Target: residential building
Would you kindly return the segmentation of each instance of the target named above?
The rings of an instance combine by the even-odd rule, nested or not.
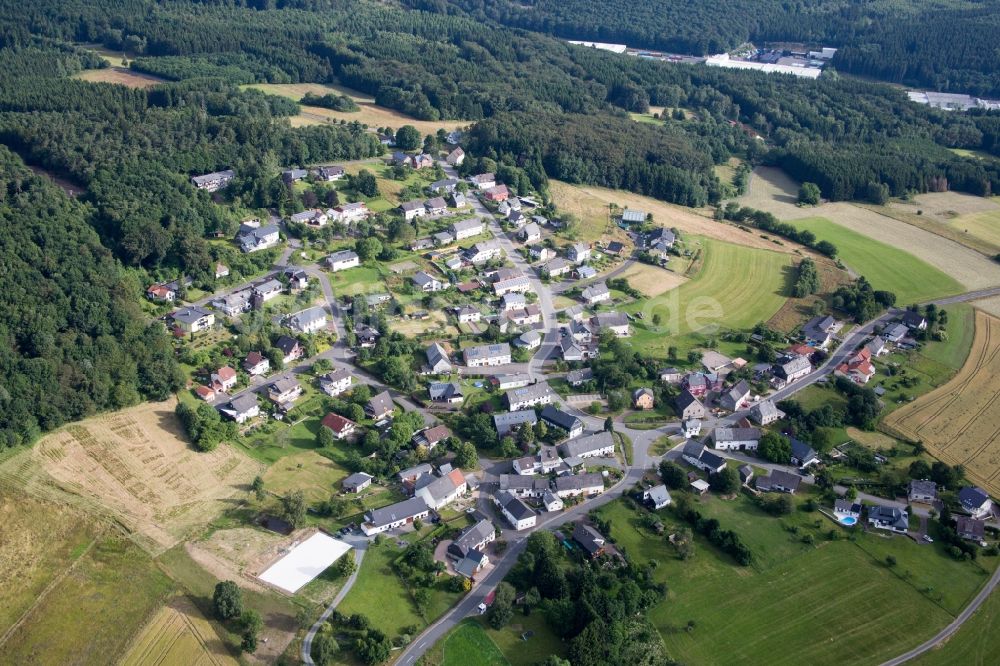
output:
[[[984,518],[989,517],[992,513],[992,502],[985,490],[979,487],[965,487],[960,490],[958,496],[962,509],[969,513],[974,518]]]
[[[766,492],[781,492],[792,494],[796,492],[801,481],[801,477],[782,470],[775,469],[770,472],[768,476],[758,477],[756,481],[756,487],[759,491]]]
[[[611,294],[606,282],[600,282],[587,286],[581,293],[581,297],[588,305],[592,306],[611,299]]]
[[[605,553],[606,540],[604,536],[593,527],[580,522],[576,522],[573,529],[572,538],[591,559],[597,558]]]
[[[683,374],[678,368],[671,367],[660,370],[659,377],[660,381],[669,384],[679,384],[683,378]]]
[[[410,221],[427,213],[423,201],[414,200],[412,201],[403,202],[398,208],[402,213],[405,220]]]
[[[415,520],[421,520],[427,518],[430,514],[430,509],[422,498],[414,497],[395,504],[370,511],[365,514],[365,521],[362,525],[362,529],[366,535],[370,536],[410,524]]]
[[[513,293],[524,293],[532,290],[530,279],[527,276],[521,275],[516,276],[494,282],[493,287],[494,291],[497,296],[502,296]]]
[[[432,402],[442,402],[450,404],[460,403],[465,399],[460,385],[454,382],[433,382],[428,386],[429,396]]]
[[[340,250],[329,255],[325,260],[326,264],[331,271],[335,272],[359,266],[360,262],[359,256],[352,250]]]
[[[448,427],[444,425],[437,425],[432,427],[422,430],[414,434],[411,440],[415,446],[422,446],[432,451],[438,444],[452,436],[452,433]]]
[[[321,388],[326,394],[334,397],[339,395],[350,389],[352,385],[353,379],[351,372],[346,368],[338,368],[326,374],[319,378],[319,383]]]
[[[715,429],[712,436],[713,440],[713,447],[717,450],[734,451],[756,451],[762,434],[760,429],[756,428],[722,427]]]
[[[439,216],[444,215],[447,211],[447,204],[444,198],[440,197],[434,197],[424,201],[424,207],[428,215],[435,216]]]
[[[204,190],[208,192],[215,192],[228,186],[235,177],[235,172],[232,170],[225,170],[201,175],[193,176],[191,179],[192,184],[198,189]]]
[[[288,377],[286,378],[280,378],[268,386],[268,396],[271,401],[280,406],[284,406],[289,404],[299,398],[302,394],[303,390],[300,384],[293,378]]]
[[[658,228],[644,235],[641,240],[643,249],[650,254],[662,261],[669,258],[669,253],[676,241],[676,235],[671,231],[664,228]]]
[[[439,246],[448,245],[455,242],[456,240],[454,233],[447,231],[441,231],[432,235],[433,242]]]
[[[441,291],[445,286],[440,280],[423,271],[419,271],[411,277],[414,284],[420,291],[427,292],[434,292]]]
[[[647,489],[643,493],[643,499],[653,510],[658,510],[667,506],[671,503],[672,499],[665,485],[661,484]]]
[[[277,245],[280,241],[280,234],[279,229],[275,224],[259,225],[261,224],[242,223],[235,239],[243,252],[248,253],[268,249]]]
[[[499,244],[494,241],[488,242],[480,242],[467,249],[463,253],[463,259],[469,263],[475,265],[481,264],[503,256],[503,251]]]
[[[477,322],[481,320],[481,312],[476,308],[468,304],[462,306],[456,310],[456,316],[459,322],[462,323]]]
[[[547,512],[551,512],[562,511],[564,507],[564,503],[561,498],[558,497],[550,491],[547,491],[542,498],[542,502]]]
[[[873,528],[887,530],[896,533],[905,533],[909,530],[908,515],[906,511],[897,507],[893,507],[884,505],[876,505],[868,507],[868,522]]]
[[[215,322],[215,315],[211,312],[199,307],[191,307],[177,310],[171,313],[169,316],[176,329],[188,334],[196,333],[211,328]]]
[[[290,223],[305,224],[318,227],[323,227],[329,222],[329,216],[320,209],[311,209],[300,212],[291,214],[288,219]]]
[[[523,293],[507,293],[502,296],[501,303],[501,311],[505,312],[516,309],[522,309],[527,305],[526,298]]]
[[[917,502],[929,504],[933,504],[937,498],[937,490],[935,482],[928,480],[920,480],[914,479],[910,481],[908,489],[908,498],[910,502]]]
[[[518,531],[530,528],[535,526],[537,519],[537,515],[535,511],[526,505],[523,501],[509,493],[501,492],[493,498],[504,516],[516,531]]]
[[[604,492],[604,485],[603,476],[599,473],[583,473],[572,475],[568,474],[559,476],[555,479],[555,495],[560,498],[583,496],[593,496]]]
[[[498,437],[502,437],[524,426],[533,427],[537,422],[537,416],[532,408],[523,410],[505,413],[497,413],[493,415],[494,425],[498,433]]]
[[[521,388],[527,386],[533,382],[529,374],[525,373],[505,373],[490,376],[490,383],[498,390],[506,391],[512,389]]]
[[[594,434],[564,442],[557,447],[562,458],[578,458],[582,459],[596,457],[613,457],[615,452],[615,442],[613,434],[609,432],[604,431]]]
[[[908,329],[915,330],[926,330],[928,326],[927,320],[918,312],[911,310],[906,310],[903,314],[901,321]]]
[[[626,208],[621,215],[621,221],[628,224],[641,224],[645,222],[647,218],[647,213],[644,211]]]
[[[355,332],[359,348],[371,348],[375,346],[380,336],[380,332],[376,329],[366,324],[355,324]]]
[[[242,364],[245,371],[251,376],[260,376],[266,374],[270,368],[270,361],[259,352],[255,351],[251,351],[247,355]]]
[[[538,348],[541,346],[542,336],[539,332],[533,330],[522,333],[513,343],[517,347],[529,350],[533,350]]]
[[[555,397],[555,393],[546,382],[542,381],[528,386],[510,390],[505,393],[505,400],[508,406],[508,410],[512,412],[521,410],[539,405],[547,405],[551,403]]]
[[[304,169],[293,168],[282,172],[281,176],[283,181],[287,184],[291,184],[298,181],[303,180],[307,177],[309,172]]]
[[[726,410],[735,412],[744,408],[748,403],[750,396],[750,389],[749,385],[745,380],[741,380],[728,391],[723,394],[719,399],[719,405]]]
[[[227,366],[223,366],[211,374],[211,381],[212,387],[215,391],[220,392],[228,391],[235,387],[238,379],[237,372],[231,367]]]
[[[543,245],[537,244],[535,245],[528,246],[528,251],[529,259],[534,262],[537,261],[547,261],[555,257],[555,251]]]
[[[565,259],[557,257],[545,263],[541,270],[543,274],[551,278],[555,278],[564,275],[572,270],[572,264]]]
[[[218,407],[219,411],[239,424],[243,424],[248,420],[256,417],[260,414],[259,406],[256,395],[252,392],[247,392]]]
[[[304,289],[308,287],[308,275],[304,270],[292,267],[289,267],[284,270],[282,274],[288,279],[288,287],[290,291],[296,291]]]
[[[321,425],[329,429],[333,434],[336,439],[341,440],[351,436],[356,430],[356,423],[338,414],[332,413],[328,413],[321,421]]]
[[[514,309],[507,311],[503,314],[503,318],[507,319],[516,326],[526,326],[540,323],[542,320],[541,310],[539,306],[535,304],[531,304],[522,308]]]
[[[326,310],[321,306],[317,306],[300,311],[289,316],[287,323],[288,327],[301,333],[308,334],[314,333],[326,327],[328,322]]]
[[[495,175],[492,173],[476,174],[468,178],[468,181],[478,189],[481,190],[486,190],[494,187],[496,183]]]
[[[693,440],[689,440],[684,446],[682,450],[682,459],[689,464],[708,473],[717,473],[726,467],[727,463],[725,459],[710,451],[697,441]]]
[[[212,301],[211,306],[220,311],[227,316],[232,317],[236,317],[252,308],[253,288],[244,288],[219,297]]]
[[[262,308],[263,304],[275,298],[284,292],[284,285],[276,279],[267,279],[255,284],[252,288],[251,301],[254,307],[258,309]]]
[[[696,418],[693,418],[682,421],[682,433],[686,439],[690,439],[700,435],[702,427],[702,421]]]
[[[450,200],[454,208],[463,208],[469,206],[469,202],[467,196],[464,194],[458,191],[450,193]]]
[[[505,201],[509,198],[510,193],[506,185],[501,184],[487,189],[483,193],[483,197],[490,201],[497,202]]]
[[[349,225],[364,219],[369,216],[370,212],[365,202],[354,202],[340,205],[334,208],[330,219]]]
[[[572,439],[582,434],[584,429],[584,424],[580,419],[548,403],[541,411],[540,418],[550,426],[557,428],[565,433],[567,438]]]
[[[834,515],[839,518],[846,517],[860,518],[863,506],[854,500],[844,499],[836,499],[834,505]]]
[[[573,272],[575,277],[580,280],[586,280],[591,279],[597,276],[597,270],[588,265],[579,265]]]
[[[454,469],[449,472],[437,478],[427,485],[416,490],[415,496],[423,498],[429,507],[436,510],[440,509],[454,501],[468,490],[468,485],[461,469]]]
[[[427,371],[431,374],[441,374],[450,373],[453,368],[447,352],[439,343],[435,342],[428,346],[425,352],[427,359]]]
[[[381,392],[370,399],[365,408],[366,414],[371,418],[376,421],[392,416],[395,410],[395,406],[388,390]]]
[[[569,246],[566,251],[566,255],[568,260],[576,264],[581,264],[585,262],[591,257],[591,249],[588,243],[578,242]]]
[[[536,223],[532,222],[526,224],[518,231],[518,238],[524,243],[531,243],[539,241],[541,238],[541,231],[539,226]]]
[[[300,358],[304,352],[302,347],[297,340],[286,335],[281,335],[276,341],[274,345],[283,355],[283,363],[288,364]]]
[[[428,187],[431,191],[437,194],[447,194],[455,191],[459,181],[456,179],[443,179],[431,183]]]
[[[785,358],[774,365],[772,374],[781,379],[787,384],[807,375],[812,371],[812,365],[808,356],[797,356],[789,358]]]
[[[817,316],[805,324],[802,330],[802,335],[806,343],[818,349],[825,349],[829,344],[834,334],[840,327],[838,322],[832,316]]]
[[[635,390],[632,396],[633,408],[640,410],[650,410],[654,408],[655,400],[655,396],[652,389],[643,387]]]
[[[610,331],[620,338],[625,337],[629,337],[631,334],[628,317],[625,313],[615,312],[601,312],[592,317],[590,321],[595,333],[599,335],[606,330]]]
[[[501,474],[499,480],[499,490],[502,492],[507,492],[519,498],[540,498],[551,488],[548,479],[518,474],[514,475],[506,474]]]
[[[464,161],[465,157],[465,153],[461,147],[457,147],[446,156],[446,161],[448,164],[456,167],[461,165]]]
[[[977,543],[982,543],[985,536],[985,522],[984,520],[963,516],[956,516],[956,532],[960,538],[973,541]]]
[[[400,482],[412,493],[412,487],[419,478],[432,473],[433,469],[431,465],[427,463],[422,463],[413,467],[400,471],[397,475]]]
[[[738,468],[738,472],[740,479],[741,484],[747,485],[753,478],[754,476],[754,471],[751,465],[747,464],[743,464]]]
[[[458,561],[465,559],[474,551],[484,552],[488,544],[496,540],[496,529],[490,520],[484,518],[476,523],[462,530],[447,548],[447,555],[452,559]]]
[[[772,400],[762,400],[752,407],[750,411],[750,419],[762,426],[769,425],[779,420],[785,416],[784,412],[778,409]]]
[[[871,358],[875,358],[889,353],[889,349],[886,340],[880,336],[874,336],[865,346],[865,348],[868,352]]]
[[[682,420],[701,419],[705,417],[706,413],[704,405],[687,389],[681,391],[675,402],[675,411]]]
[[[472,218],[453,223],[450,229],[454,240],[462,240],[466,238],[473,237],[484,233],[484,224],[480,218]]]
[[[318,179],[327,182],[332,182],[340,180],[345,176],[345,169],[341,166],[332,165],[330,166],[321,166],[317,168],[315,172]]]
[[[345,492],[354,493],[359,493],[371,485],[374,477],[368,474],[361,472],[357,472],[346,477],[342,482],[342,488]]]
[[[800,468],[804,468],[814,464],[818,464],[821,461],[816,451],[807,444],[793,437],[790,440],[791,449],[790,460],[790,464],[799,466]]]
[[[511,363],[511,350],[509,344],[505,343],[476,346],[467,348],[463,350],[463,356],[465,364],[469,367],[480,367],[506,365]]]
[[[593,371],[590,367],[569,371],[566,376],[566,380],[569,385],[574,387],[578,387],[594,379]]]

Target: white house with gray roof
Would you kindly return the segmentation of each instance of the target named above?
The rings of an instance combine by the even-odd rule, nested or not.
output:
[[[610,300],[611,296],[609,288],[605,282],[599,282],[588,286],[581,292],[581,297],[587,304],[592,306],[605,301]]]
[[[365,514],[365,520],[362,524],[362,529],[367,537],[409,524],[416,520],[427,518],[430,514],[430,510],[425,501],[419,496],[381,508],[372,510]]]
[[[453,368],[446,351],[439,343],[435,342],[428,346],[425,352],[427,359],[427,371],[431,374],[439,374],[450,373]]]
[[[352,250],[341,250],[331,254],[325,259],[326,264],[332,272],[335,272],[359,266],[360,262],[359,256]]]
[[[310,334],[319,331],[327,326],[327,314],[325,310],[322,306],[315,306],[290,315],[287,321],[287,325],[292,329],[306,334]]]
[[[717,450],[734,451],[756,451],[761,437],[761,430],[757,428],[716,428],[712,435],[713,441],[713,447]]]
[[[459,221],[452,224],[450,230],[455,240],[461,240],[483,234],[484,232],[484,224],[480,218],[472,218],[471,219]]]
[[[559,451],[563,458],[573,458],[610,457],[614,455],[615,449],[615,441],[612,433],[604,431],[577,439],[565,442],[559,445]]]
[[[511,363],[511,350],[509,344],[505,343],[475,346],[463,349],[463,356],[465,363],[468,367],[480,367],[506,365]]]
[[[513,412],[540,405],[546,405],[551,403],[555,397],[555,393],[546,382],[539,382],[532,385],[510,390],[505,393],[505,401],[507,402],[509,411]]]
[[[502,413],[497,413],[493,415],[493,421],[499,437],[503,437],[515,429],[521,427],[526,424],[533,427],[537,422],[537,415],[533,409],[524,409],[524,410]]]

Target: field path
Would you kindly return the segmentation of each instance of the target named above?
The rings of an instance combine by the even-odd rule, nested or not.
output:
[[[360,572],[363,558],[366,552],[367,540],[359,539],[353,542],[354,548],[355,570],[347,580],[334,599],[310,628],[303,640],[301,652],[302,662],[309,665],[316,664],[311,656],[312,643],[316,635],[322,626],[329,618],[337,606],[341,603],[356,581]]]

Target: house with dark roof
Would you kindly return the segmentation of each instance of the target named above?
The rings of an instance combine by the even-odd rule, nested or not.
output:
[[[832,316],[817,316],[812,319],[803,326],[802,335],[805,342],[809,345],[821,350],[826,347],[832,339],[833,335],[839,328],[838,322]]]
[[[520,531],[535,526],[537,519],[537,513],[517,497],[505,491],[502,491],[493,498],[504,516],[512,526],[516,530]]]
[[[493,416],[494,425],[498,433],[498,437],[502,437],[508,434],[512,431],[526,425],[533,427],[537,422],[537,416],[534,409],[525,409],[512,412],[502,413],[495,413]]]
[[[591,368],[587,367],[581,369],[569,371],[566,376],[567,383],[574,387],[578,387],[587,382],[593,380],[594,376]]]
[[[966,487],[959,490],[958,498],[962,508],[974,518],[984,518],[988,516],[992,513],[992,502],[985,490],[979,487]]]
[[[774,375],[782,380],[787,384],[807,375],[812,371],[812,365],[808,356],[795,356],[790,358],[786,357],[774,365],[772,370]]]
[[[898,533],[905,533],[909,530],[908,515],[906,511],[897,507],[882,505],[876,505],[868,507],[868,524],[877,529],[882,529]]]
[[[985,521],[980,519],[973,518],[965,516],[956,516],[956,532],[960,538],[973,541],[979,543],[983,541],[985,536]]]
[[[559,445],[559,451],[563,458],[577,458],[608,457],[614,456],[615,442],[613,434],[605,431],[565,442]]]
[[[558,476],[555,480],[555,495],[561,498],[596,495],[604,492],[604,485],[603,476],[599,473],[582,473],[580,474],[569,474]]]
[[[432,402],[442,402],[451,404],[456,403],[460,403],[465,399],[460,385],[454,382],[433,382],[428,386],[429,396]]]
[[[810,465],[819,463],[820,459],[815,450],[811,448],[808,444],[793,437],[794,438],[790,438],[791,449],[790,464],[805,468]]]
[[[415,446],[423,446],[432,451],[439,443],[451,437],[452,433],[447,426],[441,424],[419,431],[412,436],[411,440]]]
[[[283,363],[288,364],[300,358],[304,352],[302,346],[296,339],[286,335],[281,335],[273,345],[283,354]]]
[[[782,470],[774,469],[766,476],[758,477],[755,485],[758,490],[764,492],[782,492],[790,494],[794,494],[797,490],[801,481],[801,477]]]
[[[701,419],[705,417],[706,411],[704,405],[687,389],[683,389],[675,401],[675,409],[678,415],[682,420]]]
[[[363,472],[356,472],[343,479],[342,483],[342,487],[345,492],[358,493],[370,486],[374,477]]]
[[[430,508],[437,510],[451,503],[468,490],[468,485],[461,469],[453,469],[447,473],[436,478],[428,484],[422,487],[418,480],[415,496],[422,497]]]
[[[700,443],[694,440],[688,440],[685,444],[682,450],[682,459],[689,464],[708,473],[720,473],[727,465],[727,460],[707,449]]]
[[[510,390],[505,393],[505,400],[510,411],[518,411],[539,405],[547,405],[551,403],[555,396],[555,392],[550,388],[547,382],[542,381],[528,386]]]
[[[450,373],[453,368],[446,351],[440,344],[435,342],[428,346],[425,352],[428,364],[427,371],[431,374],[439,374]]]
[[[392,416],[395,410],[395,406],[391,397],[388,391],[382,391],[370,399],[365,408],[365,413],[371,418],[376,421]]]
[[[759,428],[752,427],[748,428],[734,427],[720,427],[715,429],[712,435],[713,446],[716,450],[737,451],[756,451],[762,434]]]
[[[749,401],[750,393],[750,389],[749,385],[745,380],[741,380],[728,391],[723,394],[719,399],[719,403],[721,407],[729,411],[738,411],[744,408]]]
[[[580,522],[576,522],[574,527],[572,535],[573,540],[593,559],[605,553],[606,540],[604,536],[592,526]]]
[[[370,536],[410,524],[415,520],[421,520],[427,518],[430,514],[430,510],[425,501],[419,497],[415,497],[384,507],[372,510],[365,514],[365,520],[362,524],[362,529],[366,536]]]
[[[523,498],[538,498],[543,496],[550,488],[549,480],[532,475],[519,474],[500,474],[498,483],[499,491],[508,492],[515,496]]]
[[[916,502],[932,504],[937,500],[937,488],[935,482],[928,480],[920,480],[914,479],[910,481],[908,489],[908,499],[911,503]]]
[[[582,434],[584,429],[584,424],[580,419],[548,403],[543,409],[539,417],[550,426],[557,428],[565,433],[567,438],[572,439]]]
[[[847,517],[860,518],[863,506],[854,500],[844,499],[837,499],[834,503],[834,513],[838,518]]]
[[[907,310],[903,314],[901,321],[908,329],[915,330],[926,330],[928,326],[927,320],[918,312]]]
[[[191,183],[198,189],[204,190],[208,192],[215,192],[228,186],[235,177],[235,172],[232,170],[225,170],[201,175],[191,176]]]
[[[226,403],[218,406],[217,409],[224,415],[230,418],[240,425],[250,419],[258,416],[260,411],[256,395],[252,392],[247,392]]]
[[[776,407],[772,400],[762,400],[756,404],[751,408],[750,415],[751,420],[761,425],[768,425],[784,417],[784,413]]]
[[[496,539],[496,530],[492,522],[487,519],[483,519],[465,529],[447,546],[446,555],[455,562],[456,571],[471,578],[469,569],[473,575],[489,563],[489,558],[484,554],[488,544]],[[465,563],[470,560],[469,564]]]
[[[655,395],[652,389],[646,387],[642,387],[633,391],[632,398],[633,407],[638,410],[650,410],[654,408],[655,402]]]
[[[266,374],[270,368],[270,361],[259,352],[255,351],[251,351],[247,355],[242,364],[245,371],[251,376],[258,376]]]

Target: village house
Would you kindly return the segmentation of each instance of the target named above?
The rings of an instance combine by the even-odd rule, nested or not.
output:
[[[460,324],[461,323],[479,322],[482,316],[481,311],[470,305],[467,304],[460,307],[456,310],[456,316]]]
[[[414,434],[411,440],[415,446],[422,446],[429,450],[433,450],[438,444],[450,438],[453,434],[448,427],[444,425],[437,425],[432,427],[421,430]]]
[[[374,477],[363,472],[357,472],[348,476],[341,482],[343,491],[350,493],[360,493],[371,485]]]
[[[569,371],[566,376],[567,383],[575,388],[595,379],[591,368],[587,367],[581,369]]]
[[[669,505],[672,500],[668,490],[665,485],[661,484],[644,490],[643,495],[644,502],[654,510],[659,510]]]
[[[297,400],[302,394],[303,390],[300,384],[294,378],[280,378],[268,386],[268,398],[278,406],[284,406]]]
[[[288,289],[293,292],[302,290],[308,287],[308,274],[302,269],[292,267],[288,267],[281,274],[288,280]]]
[[[428,215],[438,217],[444,215],[447,211],[447,204],[444,198],[440,197],[434,197],[424,201],[424,207]]]
[[[812,365],[808,356],[795,356],[790,358],[786,357],[774,365],[772,371],[775,377],[779,378],[786,384],[793,382],[809,374],[812,370]]]
[[[251,302],[254,308],[261,309],[265,303],[281,295],[284,291],[284,285],[275,278],[264,280],[252,286],[251,291]]]
[[[702,423],[700,419],[696,418],[691,418],[682,421],[682,433],[686,439],[690,439],[700,435],[702,427]]]
[[[634,408],[640,410],[649,410],[654,409],[655,395],[651,388],[638,388],[633,393],[632,400]]]
[[[890,352],[886,340],[880,336],[875,336],[865,345],[865,349],[868,351],[870,358],[876,358],[887,354]]]
[[[986,518],[992,514],[992,502],[985,490],[979,487],[964,487],[959,491],[958,498],[962,509],[969,513],[974,518]]]
[[[539,241],[541,237],[541,231],[539,227],[536,223],[532,222],[524,225],[518,232],[518,238],[524,243],[531,243]]]
[[[543,496],[545,492],[550,491],[550,484],[548,479],[518,474],[501,474],[499,478],[499,490],[502,492],[507,492],[519,498],[539,498]]]
[[[467,196],[463,193],[456,191],[451,193],[449,199],[453,207],[458,208],[462,208],[466,207],[470,205]]]
[[[682,450],[682,459],[689,464],[708,473],[719,473],[726,467],[727,463],[725,459],[707,449],[700,443],[694,440],[688,440],[685,444]]]
[[[576,278],[580,280],[586,280],[591,279],[597,276],[597,270],[589,265],[580,265],[574,269],[573,273]]]
[[[315,170],[315,174],[318,180],[326,182],[332,182],[340,180],[345,177],[345,169],[341,166],[331,165],[329,166],[320,166]]]
[[[465,399],[460,385],[454,382],[433,382],[428,386],[429,397],[432,402],[437,402],[451,404],[460,403]]]
[[[302,357],[304,351],[301,345],[297,340],[286,335],[282,335],[275,341],[274,346],[283,354],[283,363],[288,364]]]
[[[552,278],[561,277],[572,270],[572,264],[562,257],[556,257],[547,262],[541,269],[542,274]]]
[[[334,413],[328,413],[321,421],[321,426],[328,428],[336,439],[341,440],[351,436],[356,431],[356,424],[349,419]]]
[[[414,497],[392,505],[372,510],[366,513],[362,529],[366,536],[371,536],[412,523],[416,520],[422,520],[430,516],[430,509],[422,498]]]
[[[280,234],[278,226],[273,224],[261,225],[257,223],[246,222],[242,223],[235,239],[244,253],[250,253],[267,249],[276,246],[280,241]]]
[[[835,375],[847,377],[857,384],[867,384],[876,373],[875,368],[870,360],[871,353],[866,346],[854,354],[848,359],[846,363],[841,364],[836,368]]]
[[[371,212],[367,207],[366,202],[355,202],[339,205],[333,209],[333,214],[329,216],[333,220],[348,225],[355,223],[368,217]]]
[[[571,458],[583,459],[597,457],[613,457],[615,452],[615,442],[613,434],[609,432],[603,431],[594,434],[564,442],[558,446],[559,453],[564,459]]]
[[[532,427],[537,423],[537,415],[533,409],[526,409],[517,411],[505,413],[497,413],[493,415],[494,426],[497,431],[498,437],[501,438],[515,430],[525,426]]]
[[[329,396],[335,397],[343,393],[351,388],[353,380],[351,372],[346,368],[338,368],[320,377],[319,382],[321,389]]]
[[[425,153],[416,154],[411,159],[413,169],[419,170],[425,168],[433,167],[434,163],[433,157],[430,155]]]
[[[501,491],[494,498],[495,503],[497,504],[504,516],[514,529],[518,531],[530,528],[535,526],[537,519],[537,515],[535,511],[528,506],[520,499],[506,492]]]
[[[290,185],[295,182],[303,180],[308,176],[308,170],[295,168],[293,169],[284,170],[281,175],[283,181],[286,185]]]
[[[756,428],[721,427],[715,429],[712,436],[713,442],[713,448],[717,450],[734,451],[756,451],[762,434],[760,429]]]
[[[628,318],[626,314],[618,312],[601,312],[592,317],[590,322],[595,334],[599,335],[606,330],[611,331],[617,337],[621,338],[630,336],[631,332]]]
[[[834,335],[840,328],[841,324],[831,316],[817,316],[812,319],[803,326],[802,335],[805,342],[809,345],[818,349],[824,349],[828,346]]]
[[[736,385],[719,397],[719,405],[724,409],[734,412],[745,408],[749,401],[750,395],[750,388],[748,384],[745,380],[740,380]]]
[[[625,208],[622,213],[621,217],[621,221],[626,224],[643,224],[647,219],[647,213],[644,211],[633,209]]]
[[[679,417],[684,420],[697,419],[705,418],[706,412],[704,405],[700,402],[698,398],[687,389],[684,389],[678,396],[675,401],[675,409]]]
[[[415,466],[400,471],[397,476],[405,491],[412,496],[415,485],[418,479],[422,478],[426,475],[431,475],[433,468],[429,463],[422,463]]]
[[[670,367],[659,370],[659,378],[661,382],[668,384],[679,384],[683,378],[683,373],[678,369],[673,367]]]
[[[395,410],[395,406],[389,393],[387,390],[379,393],[371,398],[365,407],[365,412],[373,421],[378,421],[393,415]]]
[[[193,176],[191,179],[192,184],[198,189],[206,191],[211,193],[227,187],[235,177],[235,172],[232,170],[224,170],[201,175]]]
[[[461,166],[465,158],[465,153],[461,147],[457,147],[446,156],[446,161],[449,165],[457,167]]]
[[[861,517],[862,507],[860,503],[853,500],[845,499],[837,499],[834,503],[834,513],[837,518],[849,517],[857,519]]]
[[[414,200],[401,203],[398,208],[402,213],[405,220],[410,221],[426,214],[426,209],[423,201]]]
[[[258,416],[260,412],[259,406],[256,395],[252,392],[247,392],[218,407],[219,412],[230,418],[240,425],[249,420]]]
[[[431,374],[443,374],[452,372],[452,365],[446,351],[440,344],[435,342],[428,346],[425,352],[427,359],[427,372]]]
[[[584,426],[582,420],[548,403],[541,412],[540,418],[550,426],[558,429],[564,433],[567,438],[571,439],[583,434]]]
[[[435,233],[431,237],[435,245],[440,246],[448,245],[456,241],[455,234],[451,231],[447,230]],[[461,263],[457,266],[461,268]]]
[[[546,382],[542,381],[532,385],[510,390],[505,393],[505,401],[508,406],[508,411],[514,412],[539,405],[546,405],[551,403],[556,395]]]
[[[486,190],[494,187],[496,184],[495,174],[491,173],[480,174],[474,175],[468,178],[468,181],[478,189],[481,190]]]
[[[568,260],[577,264],[581,264],[587,261],[590,257],[591,253],[591,247],[587,244],[580,241],[569,246],[566,251],[566,255]]]
[[[592,559],[599,557],[605,553],[606,541],[605,537],[593,527],[580,522],[576,522],[573,529],[572,538],[588,555]]]
[[[463,259],[469,263],[475,265],[481,264],[503,256],[503,251],[499,244],[494,241],[488,242],[480,242],[463,251]]]
[[[292,214],[288,218],[290,223],[303,224],[319,227],[325,226],[329,221],[329,216],[320,209],[312,209]]]
[[[220,263],[216,263],[214,275],[217,280],[221,278],[227,277],[230,275],[230,271],[229,267],[224,264]]]
[[[604,489],[603,476],[599,473],[583,473],[579,474],[558,476],[555,480],[555,495],[562,499],[581,496],[588,497],[603,493]]]
[[[502,296],[500,307],[501,311],[504,312],[516,309],[523,309],[527,304],[526,297],[521,293],[507,293]]]
[[[535,262],[541,261],[543,262],[548,261],[556,256],[555,251],[541,244],[535,244],[527,247],[529,257],[530,261]]]
[[[428,186],[428,189],[437,194],[447,194],[455,191],[459,181],[457,179],[447,179],[439,180],[432,183]]]
[[[914,479],[910,481],[908,489],[908,499],[911,503],[916,502],[928,504],[933,504],[937,498],[937,488],[935,482],[928,480],[922,480]]]
[[[965,516],[956,516],[956,532],[960,538],[978,543],[982,543],[985,536],[985,521]]]
[[[506,200],[510,197],[510,193],[506,185],[500,184],[484,190],[483,195],[484,198],[490,201],[497,202],[501,202]]]
[[[250,351],[247,355],[242,364],[244,370],[251,376],[260,376],[266,374],[270,369],[270,361],[258,351]]]
[[[509,344],[505,343],[490,345],[482,345],[467,348],[463,350],[463,356],[466,366],[471,367],[479,367],[505,365],[511,363],[511,350]]]
[[[868,507],[868,522],[872,527],[889,531],[896,533],[901,533],[905,534],[909,529],[908,516],[907,512],[900,508],[883,505],[876,505]]]
[[[790,464],[803,468],[819,463],[821,461],[816,451],[806,443],[794,437],[790,439],[791,450],[790,457]]]
[[[288,317],[287,324],[291,329],[304,334],[312,334],[327,327],[327,314],[325,310],[322,306],[316,306],[293,314]]]
[[[750,419],[762,426],[769,425],[779,420],[785,416],[784,412],[778,409],[772,400],[762,400],[752,407],[750,411]]]
[[[588,305],[592,306],[602,302],[610,300],[611,296],[610,290],[605,282],[600,282],[587,286],[581,293],[581,297]]]
[[[193,334],[211,328],[215,323],[215,315],[211,312],[199,307],[191,307],[177,310],[170,314],[169,317],[175,328],[184,333]]]
[[[427,505],[432,509],[438,510],[446,506],[454,501],[468,490],[468,485],[461,469],[454,469],[449,472],[437,478],[429,484],[416,490],[415,496],[423,498]]]
[[[676,242],[676,236],[671,230],[663,228],[658,228],[642,236],[641,240],[644,251],[661,260],[669,259],[669,252]]]
[[[223,392],[228,391],[236,386],[238,378],[236,370],[228,366],[224,366],[219,368],[211,374],[211,384],[213,389],[218,392]]]
[[[905,310],[901,319],[901,323],[911,330],[926,330],[928,326],[927,319],[914,310]]]
[[[547,512],[553,512],[562,511],[564,508],[564,502],[551,491],[547,491],[542,498],[542,504]]]
[[[455,573],[471,578],[489,564],[489,559],[485,552],[487,545],[496,539],[496,530],[491,521],[485,518],[464,529],[448,546],[446,554],[454,563]]]
[[[493,283],[493,287],[495,295],[500,296],[513,293],[524,293],[532,290],[530,279],[526,276],[518,274],[503,279],[499,279]]]
[[[539,306],[535,304],[530,304],[523,308],[518,308],[504,312],[504,317],[513,324],[517,326],[525,326],[540,323],[542,320],[541,310]],[[541,338],[541,334],[537,334],[539,335],[538,341],[540,346]]]
[[[762,492],[781,492],[789,494],[794,494],[797,490],[801,481],[801,477],[782,470],[774,469],[766,476],[758,477],[755,484],[757,489]]]
[[[513,341],[513,344],[517,347],[529,350],[533,350],[538,348],[541,346],[542,336],[539,332],[533,330],[522,333],[518,338]]]
[[[445,286],[442,282],[433,276],[423,271],[420,271],[413,275],[411,279],[416,288],[423,292],[435,292],[443,290]]]
[[[328,268],[333,272],[335,272],[359,266],[360,262],[359,256],[352,250],[341,250],[331,254],[326,258],[325,262]]]

